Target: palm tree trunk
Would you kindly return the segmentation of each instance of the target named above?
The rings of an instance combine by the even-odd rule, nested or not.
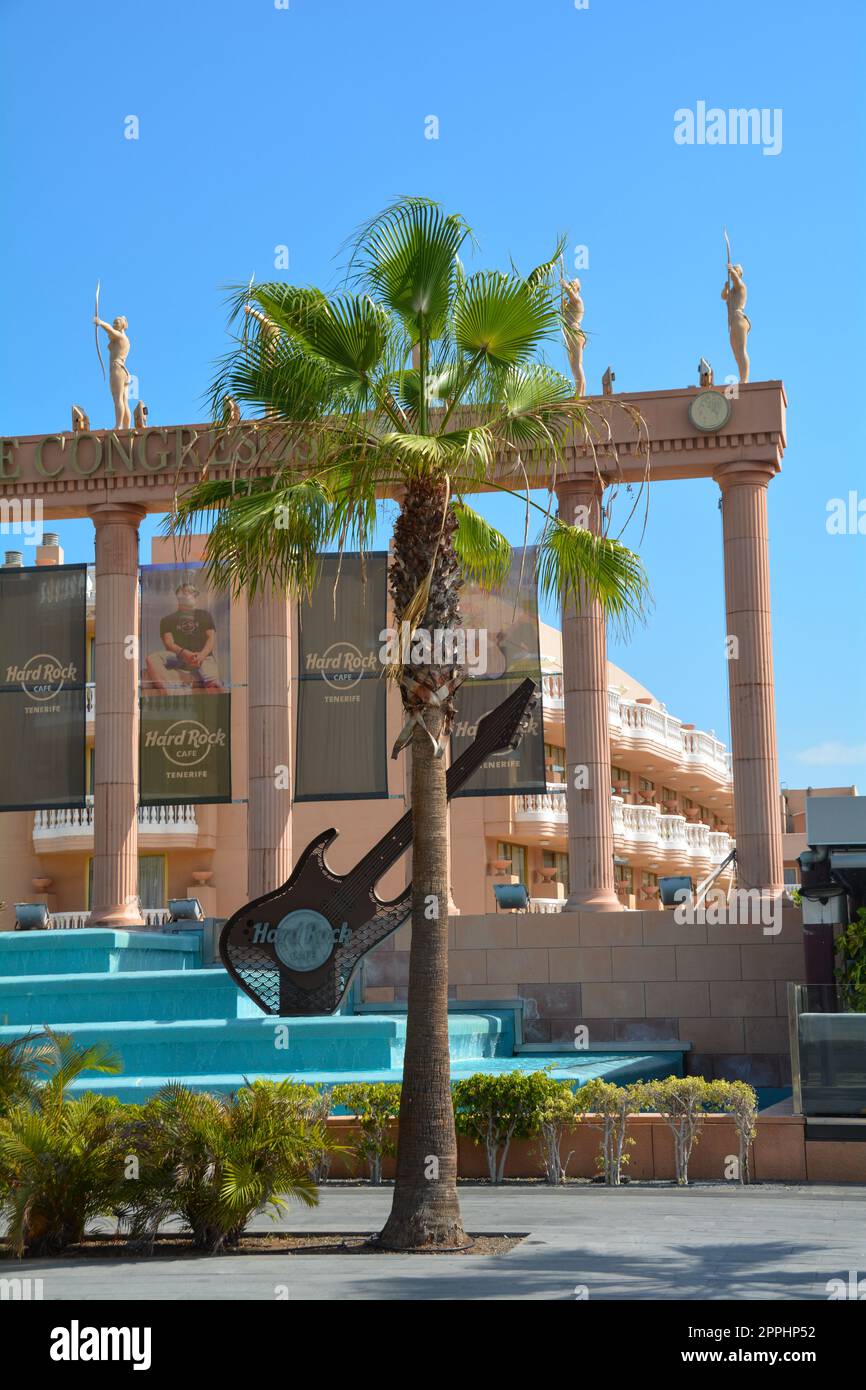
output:
[[[451,1096],[448,1026],[448,886],[446,758],[435,756],[433,744],[424,729],[416,727],[412,738],[413,880],[412,926],[403,1085],[401,1099],[395,1188],[392,1210],[379,1239],[385,1247],[400,1249],[465,1245],[467,1239],[462,1227],[457,1192],[457,1147]],[[395,530],[395,553],[391,584],[397,613],[401,615],[437,557],[424,624],[430,631],[459,623],[458,595],[459,573],[451,542],[454,526],[450,512],[442,529],[442,515],[446,500],[445,486],[421,480],[408,488]],[[404,704],[409,714],[418,708],[434,741],[450,729],[454,703],[450,699],[442,706],[416,705],[404,689]],[[431,688],[455,674],[454,667],[411,666],[411,676]]]

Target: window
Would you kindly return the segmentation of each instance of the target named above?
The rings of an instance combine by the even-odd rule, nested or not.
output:
[[[160,908],[166,906],[166,855],[140,855],[138,863],[138,894],[142,908]],[[86,905],[88,910],[92,909],[93,897],[93,858],[89,857],[87,866]]]
[[[799,886],[798,870],[794,867],[784,867],[784,885]]]
[[[641,791],[650,793],[654,791],[654,783],[646,778],[642,777],[639,780],[639,788]]]
[[[497,859],[511,860],[511,873],[517,877],[522,884],[527,885],[526,847],[516,844],[504,842],[497,842]]]
[[[165,889],[166,863],[165,855],[140,855],[138,861],[138,894],[142,908],[161,908],[166,906],[166,893]]]
[[[633,885],[633,867],[629,864],[614,863],[614,874],[615,882],[625,884],[631,889]]]
[[[547,868],[556,868],[556,881],[563,884],[567,896],[570,891],[569,858],[567,853],[543,850],[542,855],[542,867]]]
[[[544,748],[545,765],[548,782],[554,782],[559,783],[565,781],[566,763],[566,756],[564,747],[556,745],[545,743]]]

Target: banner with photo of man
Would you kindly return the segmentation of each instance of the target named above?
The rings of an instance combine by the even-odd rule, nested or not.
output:
[[[311,601],[298,604],[298,660],[295,801],[387,798],[386,687],[379,656],[387,606],[387,553],[373,552],[362,557],[356,553],[323,555],[319,579]]]
[[[474,739],[480,719],[499,705],[528,676],[538,685],[538,701],[531,718],[531,724],[516,750],[494,755],[481,766],[458,796],[481,796],[540,792],[545,790],[544,739],[541,700],[541,668],[538,620],[537,547],[518,547],[513,554],[510,576],[498,591],[486,591],[476,584],[466,583],[460,592],[461,620],[466,636],[466,650],[470,657],[467,678],[456,693],[457,715],[451,739],[451,760],[455,760]]]
[[[231,798],[231,696],[230,601],[227,593],[213,590],[200,562],[149,565],[141,567],[140,700],[140,799],[142,803],[230,802]]]
[[[86,796],[86,622],[87,568],[84,564],[0,569],[0,799],[0,810],[55,809],[84,806]]]

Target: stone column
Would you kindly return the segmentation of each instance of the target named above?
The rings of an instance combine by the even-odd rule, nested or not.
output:
[[[249,760],[248,853],[248,894],[251,899],[275,890],[289,877],[292,865],[291,812],[291,655],[290,602],[269,586],[251,599],[248,610],[248,756]]]
[[[768,547],[767,484],[777,469],[766,463],[744,461],[725,466],[714,475],[722,491],[722,505],[728,663],[738,879],[740,887],[779,891],[783,884],[783,853],[777,758]]]
[[[566,790],[570,891],[564,910],[622,911],[614,886],[606,630],[602,606],[596,601],[588,601],[576,610],[573,605],[562,610],[563,677],[566,756]],[[561,517],[571,524],[578,522],[600,533],[603,486],[595,476],[562,483],[557,490]]]
[[[122,928],[140,927],[143,922],[138,903],[138,825],[137,821],[139,736],[138,687],[138,529],[146,509],[137,505],[106,502],[88,508],[95,527],[95,680],[96,696],[95,727],[94,850],[91,925]]]

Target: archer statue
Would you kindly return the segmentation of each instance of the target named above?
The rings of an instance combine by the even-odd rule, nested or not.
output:
[[[109,383],[115,410],[115,429],[131,429],[131,417],[129,405],[130,374],[126,366],[126,361],[130,348],[130,342],[126,332],[128,325],[126,317],[117,316],[111,325],[98,317],[98,305],[93,320],[97,330],[101,328],[108,334],[109,358]],[[102,365],[101,355],[99,351],[97,331],[97,351]]]
[[[728,277],[721,293],[722,299],[726,301],[727,307],[729,339],[738,369],[740,383],[746,385],[749,381],[750,363],[747,348],[748,335],[752,325],[745,311],[747,290],[743,277],[743,267],[739,264],[732,264],[729,239],[725,231],[727,251],[727,267]]]

